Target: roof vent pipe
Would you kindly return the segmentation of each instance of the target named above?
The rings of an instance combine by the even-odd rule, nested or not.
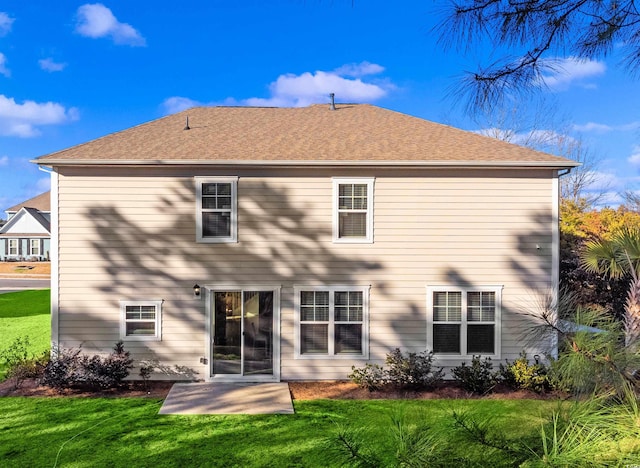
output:
[[[330,110],[336,110],[335,103],[335,95],[334,93],[330,93],[331,104],[330,105]]]
[[[183,130],[190,130],[189,122],[189,118],[187,115],[186,120],[186,124]]]

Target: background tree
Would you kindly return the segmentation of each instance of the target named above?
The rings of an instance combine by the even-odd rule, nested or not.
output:
[[[609,240],[596,240],[588,242],[582,256],[581,262],[587,271],[603,273],[613,278],[619,278],[630,277],[630,283],[624,310],[624,320],[625,346],[634,352],[637,350],[640,339],[640,228],[626,226],[621,229]]]
[[[558,61],[553,57],[569,56],[579,60],[591,59],[608,55],[615,49],[621,54],[621,64],[631,70],[636,70],[640,65],[640,15],[635,0],[532,0],[523,2],[506,0],[452,0],[439,27],[441,40],[445,46],[468,49],[475,44],[489,50],[499,50],[503,47],[510,51],[520,51],[515,56],[505,52],[504,57],[489,65],[468,74],[465,80],[466,89],[470,94],[469,106],[475,108],[491,107],[504,96],[518,94],[544,83],[544,74],[558,69]]]

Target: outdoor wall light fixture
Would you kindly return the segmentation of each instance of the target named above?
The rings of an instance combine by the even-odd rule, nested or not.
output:
[[[194,298],[195,297],[200,297],[201,293],[201,287],[197,284],[196,283],[193,287]]]

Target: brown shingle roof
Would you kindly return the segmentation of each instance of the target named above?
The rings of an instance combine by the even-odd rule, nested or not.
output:
[[[48,191],[21,203],[20,203],[5,210],[7,212],[13,213],[18,211],[24,207],[30,208],[34,208],[39,211],[50,212],[50,191]]]
[[[334,112],[326,105],[315,105],[305,108],[197,107],[131,128],[64,150],[41,157],[35,162],[45,165],[70,164],[190,164],[330,164],[367,163],[372,164],[503,165],[569,167],[577,165],[572,161],[469,132],[366,104],[342,104]],[[183,130],[188,116],[190,130]]]

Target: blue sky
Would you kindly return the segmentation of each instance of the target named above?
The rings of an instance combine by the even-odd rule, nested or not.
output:
[[[4,0],[0,5],[0,210],[39,194],[49,188],[49,177],[29,160],[195,105],[246,105],[299,106],[328,101],[328,93],[335,92],[337,102],[365,102],[477,132],[496,126],[496,121],[476,121],[449,96],[465,70],[473,70],[491,55],[482,44],[477,49],[444,51],[432,29],[440,17],[444,2],[363,0],[268,0],[112,1],[97,3]],[[639,83],[618,68],[615,53],[611,58],[581,62],[562,56],[559,71],[546,77],[546,87],[538,96],[556,111],[542,114],[560,116],[537,125],[537,132],[579,138],[599,160],[599,180],[607,183],[611,204],[616,204],[616,192],[640,188],[640,102]],[[523,118],[500,120],[500,132],[514,132],[516,142],[527,129],[517,128]],[[516,115],[532,115],[534,101],[518,105]]]

